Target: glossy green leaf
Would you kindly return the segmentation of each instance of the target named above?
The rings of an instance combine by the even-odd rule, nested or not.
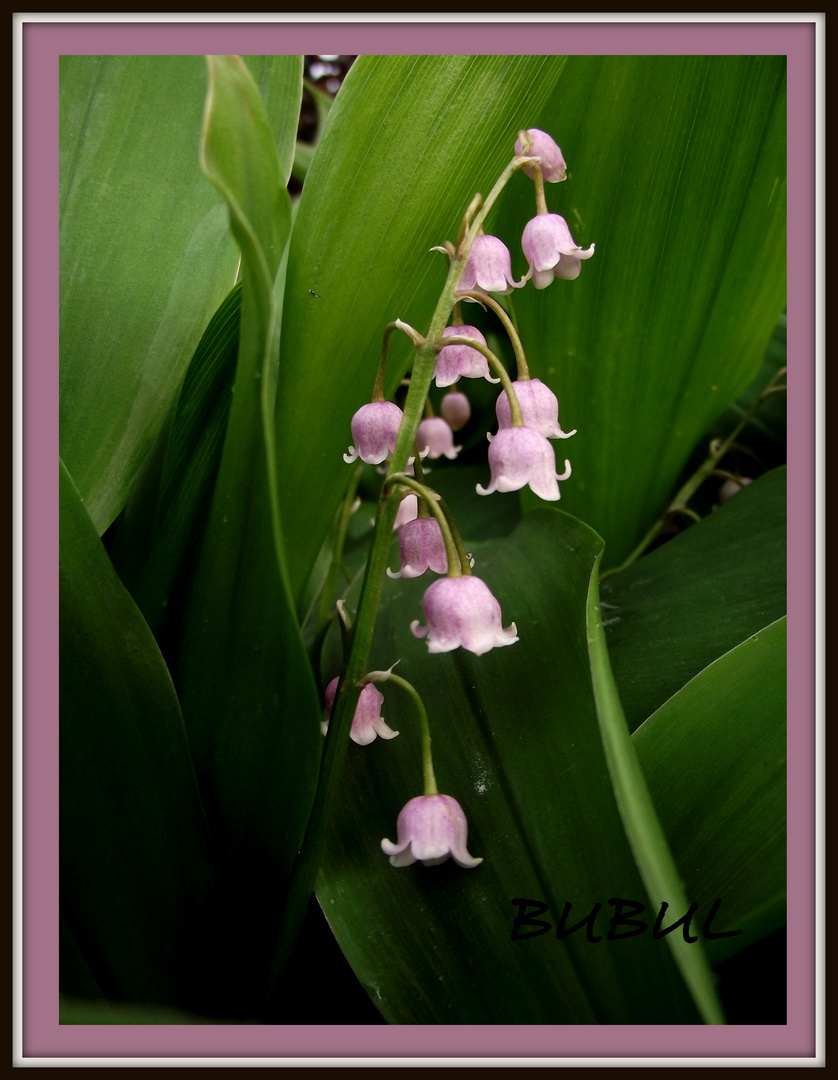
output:
[[[716,899],[721,900],[716,931],[736,934],[708,941],[708,952],[716,962],[785,924],[786,908],[786,617],[769,625],[701,671],[638,728],[632,739],[682,876],[693,899],[706,913]]]
[[[698,524],[603,583],[601,597],[611,663],[629,726],[633,731],[681,687],[713,661],[786,612],[786,468],[767,473]]]
[[[544,379],[558,393],[564,429],[579,432],[563,449],[575,471],[562,490],[563,508],[596,527],[606,544],[604,567],[618,566],[652,525],[674,493],[679,475],[698,441],[755,376],[777,319],[785,307],[786,239],[786,74],[783,56],[570,56],[550,102],[533,116],[536,125],[555,136],[569,165],[567,181],[547,186],[547,209],[564,216],[578,245],[597,247],[576,281],[555,281],[541,293],[529,285],[509,297],[533,375]],[[510,189],[497,229],[513,253],[513,270],[526,270],[518,237],[536,208],[522,184]]]
[[[689,907],[681,880],[668,848],[665,833],[657,814],[627,725],[609,660],[600,606],[598,577],[595,570],[588,596],[587,611],[588,644],[595,701],[605,754],[616,800],[642,878],[650,896],[666,898],[665,904],[683,914]],[[716,1000],[712,977],[704,953],[693,948],[697,941],[688,941],[685,931],[683,935],[671,934],[666,939],[675,960],[706,1022],[721,1022],[721,1010]]]
[[[316,894],[350,964],[390,1023],[697,1023],[700,1019],[666,939],[654,940],[651,931],[663,897],[647,893],[614,794],[598,725],[588,649],[586,604],[602,541],[581,522],[548,509],[528,515],[510,536],[476,545],[475,573],[486,581],[501,604],[505,625],[515,619],[520,641],[477,658],[461,651],[433,656],[409,631],[410,620],[421,617],[425,579],[387,581],[370,666],[384,669],[400,658],[399,671],[418,687],[429,707],[436,775],[440,790],[460,800],[470,825],[469,851],[485,861],[472,871],[454,866],[393,868],[380,850],[381,837],[395,838],[397,812],[423,788],[418,727],[409,699],[385,683],[383,716],[400,737],[366,747],[350,744],[338,814]],[[644,904],[647,931],[631,938],[608,936],[617,898]],[[584,927],[561,941],[555,932],[567,902],[567,930],[600,905],[593,942]],[[547,921],[553,929],[540,935],[538,924],[522,922],[519,941],[511,937],[518,911]],[[682,944],[705,974],[700,943]],[[548,905],[547,912],[518,905],[524,899]],[[632,838],[645,848],[648,837]]]
[[[351,441],[350,417],[370,397],[385,325],[399,317],[424,332],[445,279],[445,257],[428,249],[456,236],[461,218],[476,191],[487,193],[512,154],[515,132],[540,112],[565,65],[564,56],[364,56],[355,61],[332,108],[305,182],[291,245],[283,320],[277,435],[281,502],[296,509],[285,521],[291,579],[297,602],[349,477],[341,456]],[[410,361],[412,348],[406,338],[393,343],[391,390]]]
[[[274,55],[270,56],[244,56],[243,60],[255,81],[266,117],[275,136],[280,164],[280,176],[283,184],[287,184],[291,174],[296,151],[297,131],[303,88],[303,56]]]
[[[207,322],[233,284],[238,256],[216,195],[196,166],[205,81],[203,60],[196,56],[64,56],[60,62],[60,450],[100,534],[110,524],[125,503]]]
[[[192,359],[181,388],[123,512],[105,536],[109,552],[119,573],[159,640],[163,622],[179,607],[190,576],[187,561],[200,538],[217,473],[230,410],[238,347],[241,284],[236,285],[211,320]]]
[[[187,612],[177,677],[186,721],[218,854],[220,930],[215,945],[217,1008],[250,1016],[263,997],[283,895],[310,808],[320,751],[319,717],[314,683],[285,583],[284,547],[272,460],[277,318],[274,284],[290,228],[290,199],[284,186],[274,138],[255,85],[244,64],[234,56],[209,59],[209,84],[202,153],[203,167],[228,204],[232,229],[241,247],[243,284],[238,358],[232,405],[210,514]]]
[[[91,992],[93,979],[107,997],[161,1004],[194,1003],[207,970],[204,913],[212,881],[211,847],[181,714],[171,679],[148,627],[114,572],[78,492],[62,463],[60,473],[60,830],[63,985],[76,992]]]

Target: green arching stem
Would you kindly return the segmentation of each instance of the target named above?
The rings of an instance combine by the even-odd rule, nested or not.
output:
[[[382,489],[376,524],[350,641],[345,674],[337,689],[320,769],[320,774],[311,812],[283,910],[277,947],[270,975],[269,1003],[275,1003],[281,977],[301,928],[310,896],[314,889],[330,812],[336,801],[341,771],[348,751],[350,730],[360,691],[359,683],[365,672],[387,567],[391,537],[397,510],[397,500],[388,498]],[[472,244],[492,206],[514,172],[531,162],[530,157],[516,156],[505,168],[468,227],[464,238],[450,259],[448,273],[424,340],[417,341],[412,376],[403,411],[403,417],[389,467],[388,476],[404,472],[422,416],[424,405],[433,377],[440,339],[454,307],[456,287],[462,275]],[[397,319],[384,330],[387,335],[396,329],[410,330]]]
[[[423,484],[405,474],[395,474],[388,477],[385,486],[395,483],[403,485],[415,491],[417,495],[424,499],[438,520],[445,545],[448,565],[447,576],[452,577],[470,574],[470,567],[466,558],[464,562],[461,557],[462,541],[458,545],[454,538],[452,527],[448,519],[447,508],[440,507],[440,501],[434,498],[433,492]]]
[[[774,376],[730,435],[724,441],[712,443],[710,455],[680,489],[669,504],[664,512],[637,546],[620,566],[604,571],[600,576],[600,581],[627,568],[635,562],[662,531],[668,515],[675,512],[685,513],[699,520],[687,506],[688,501],[706,479],[715,472],[718,464],[729,451],[742,431],[768,396],[774,393],[783,391],[786,387],[777,385],[778,380],[786,376],[787,369],[783,367]]]
[[[513,323],[508,314],[503,308],[493,297],[477,291],[457,293],[458,300],[468,298],[489,306],[497,315],[507,332],[515,354],[517,370],[517,381],[525,381],[530,379],[527,363],[522,344]]]
[[[537,215],[544,215],[548,213],[545,194],[543,175],[539,165],[535,164],[532,166],[535,188]]]
[[[387,325],[383,333],[381,353],[374,384],[371,401],[376,402],[381,402],[385,400],[384,385],[389,356],[390,340],[396,329],[406,333],[415,341],[415,332],[408,325],[397,319]]]
[[[473,339],[464,336],[450,335],[442,340],[442,345],[468,345],[481,353],[488,361],[498,374],[510,404],[511,420],[511,427],[525,427],[518,400],[506,369],[500,360],[485,346]]]
[[[426,709],[419,693],[408,681],[390,671],[371,673],[367,681],[378,682],[386,681],[394,683],[406,691],[412,699],[419,714],[421,729],[424,790],[424,796],[438,795],[438,790],[434,774],[429,723]]]

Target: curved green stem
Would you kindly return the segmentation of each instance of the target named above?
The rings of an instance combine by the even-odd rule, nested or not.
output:
[[[412,699],[419,715],[421,730],[424,790],[423,794],[426,796],[439,794],[434,774],[429,723],[426,709],[420,695],[413,685],[403,678],[389,671],[371,673],[367,681],[376,682],[386,681],[394,683],[407,692]]]
[[[458,546],[454,538],[452,526],[448,519],[447,508],[443,509],[431,490],[423,484],[405,474],[396,474],[387,478],[386,484],[397,483],[410,488],[423,498],[436,517],[440,526],[445,546],[448,565],[447,576],[454,577],[470,573],[467,557],[464,563],[461,558],[462,542]]]
[[[521,341],[516,329],[508,314],[494,298],[486,294],[477,291],[457,292],[458,300],[468,298],[489,306],[499,318],[507,332],[516,358],[517,374],[518,381],[530,380],[530,376],[526,359]]]
[[[451,345],[466,345],[472,347],[483,355],[498,374],[510,404],[512,427],[524,427],[524,424],[517,397],[506,369],[502,363],[488,347],[471,338],[457,335],[450,335],[438,342],[441,348]]]

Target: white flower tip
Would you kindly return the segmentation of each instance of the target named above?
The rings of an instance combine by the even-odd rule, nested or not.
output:
[[[387,566],[386,571],[387,576],[392,579],[397,579],[401,578],[402,574],[401,570],[397,572],[394,572]]]
[[[417,618],[411,622],[410,627],[411,632],[418,638],[422,638],[426,636],[428,632],[428,627],[422,627],[419,620]]]
[[[494,378],[489,375],[485,375],[484,377],[489,383],[493,384],[497,384],[501,382],[500,377]]]
[[[476,490],[477,494],[484,496],[493,493],[494,489],[490,484],[490,488],[483,488],[481,484],[476,484]]]
[[[349,464],[353,463],[358,458],[359,454],[358,450],[354,447],[350,445],[348,452],[343,455],[343,458],[346,463]]]
[[[573,429],[573,430],[569,432],[565,432],[560,429],[557,435],[554,436],[555,438],[564,439],[571,437],[577,433],[577,429]]]
[[[572,471],[571,466],[569,460],[565,459],[565,470],[562,475],[557,475],[556,480],[561,481],[568,479],[571,475]]]

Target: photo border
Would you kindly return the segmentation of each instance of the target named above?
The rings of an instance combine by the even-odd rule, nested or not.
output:
[[[306,15],[107,15],[15,15],[15,334],[14,341],[15,631],[14,772],[15,782],[15,1064],[352,1064],[617,1064],[620,1058],[631,1064],[803,1064],[822,1055],[822,891],[823,704],[822,700],[823,310],[823,14],[567,16],[551,14],[482,16],[478,25],[468,15],[338,16],[336,23]],[[788,291],[788,352],[795,358],[788,396],[789,429],[797,434],[788,447],[788,719],[795,738],[788,746],[788,1009],[786,1025],[698,1026],[351,1026],[159,1025],[58,1025],[58,469],[58,55],[67,54],[307,53],[312,54],[549,54],[548,43],[562,54],[787,55],[788,65]]]

